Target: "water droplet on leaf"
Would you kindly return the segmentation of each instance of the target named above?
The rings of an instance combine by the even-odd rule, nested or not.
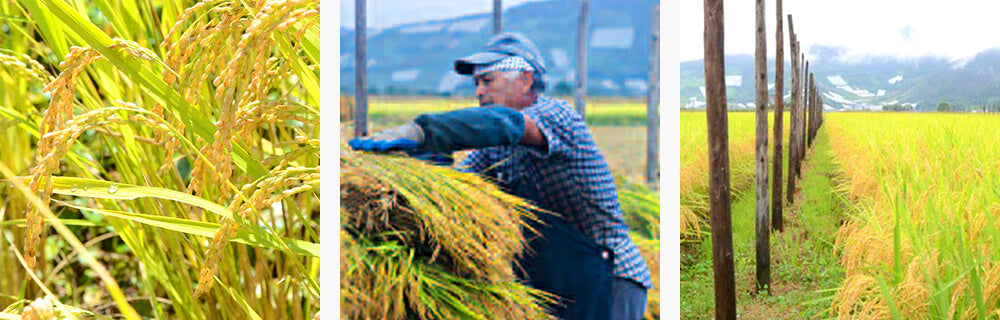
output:
[[[78,186],[77,185],[73,185],[70,190],[73,192],[77,191],[78,190]]]
[[[113,194],[117,192],[118,190],[118,185],[115,183],[114,183],[109,187],[108,192],[111,194]]]

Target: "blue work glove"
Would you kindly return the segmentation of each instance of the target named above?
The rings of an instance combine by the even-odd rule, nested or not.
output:
[[[408,123],[379,132],[369,137],[357,138],[353,139],[348,142],[349,146],[355,150],[360,151],[376,151],[380,152],[413,150],[419,147],[424,141],[424,133],[422,128],[414,122],[408,122]]]

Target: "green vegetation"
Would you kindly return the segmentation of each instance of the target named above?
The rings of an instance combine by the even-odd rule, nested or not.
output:
[[[0,318],[161,319],[310,319],[319,313],[319,272],[319,1],[193,1],[187,0],[105,1],[24,0],[0,4],[0,123],[0,179],[0,271]]]
[[[922,319],[988,319],[1000,308],[1000,294],[995,285],[1000,274],[1000,246],[996,245],[1000,237],[996,224],[1000,198],[997,187],[1000,153],[995,144],[1000,135],[995,129],[1000,123],[1000,118],[993,115],[948,114],[830,114],[827,118],[827,130],[831,138],[831,146],[846,182],[845,189],[859,208],[839,230],[836,243],[841,248],[845,277],[832,304],[838,317]]]
[[[828,138],[824,130],[820,130],[816,140],[804,163],[801,189],[794,206],[784,210],[785,225],[784,232],[771,234],[771,286],[769,293],[757,294],[755,268],[755,190],[753,186],[735,199],[732,207],[734,260],[736,273],[737,309],[741,317],[752,319],[767,319],[776,318],[793,319],[830,318],[829,303],[834,289],[840,284],[843,274],[833,243],[836,231],[850,207],[838,192],[837,167],[827,146]],[[711,242],[707,238],[692,252],[685,252],[681,260],[689,263],[681,266],[681,319],[711,319],[714,314],[714,298]]]

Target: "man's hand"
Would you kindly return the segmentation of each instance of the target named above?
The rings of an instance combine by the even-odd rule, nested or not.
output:
[[[385,130],[368,137],[352,139],[348,142],[349,146],[355,150],[362,151],[377,151],[381,152],[392,151],[403,151],[415,149],[424,142],[424,134],[422,128],[414,122],[409,122],[405,124]]]

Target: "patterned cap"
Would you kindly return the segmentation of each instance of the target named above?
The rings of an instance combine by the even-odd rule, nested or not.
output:
[[[479,65],[475,66],[475,70],[473,74],[477,76],[486,73],[500,71],[524,71],[531,72],[535,70],[525,59],[519,56],[509,56],[491,64]]]
[[[500,60],[508,57],[515,56],[520,57],[536,71],[541,74],[545,74],[547,70],[539,50],[532,42],[522,35],[518,33],[502,33],[492,37],[481,50],[480,52],[454,61],[454,70],[461,75],[474,75],[477,66],[494,64]]]

